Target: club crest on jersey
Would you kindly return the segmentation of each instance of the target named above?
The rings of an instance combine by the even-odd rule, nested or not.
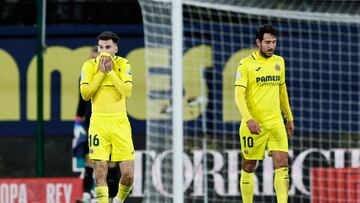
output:
[[[278,71],[282,70],[281,69],[279,64],[276,64],[275,66],[275,70]]]
[[[240,79],[242,75],[240,71],[237,71],[236,78],[236,80],[239,80]]]

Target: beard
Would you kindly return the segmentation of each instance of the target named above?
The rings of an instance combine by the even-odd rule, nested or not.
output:
[[[268,52],[263,51],[264,50],[260,49],[260,53],[263,57],[268,58],[272,56],[274,51],[274,50],[268,50]],[[272,52],[270,53],[269,54],[270,51]]]

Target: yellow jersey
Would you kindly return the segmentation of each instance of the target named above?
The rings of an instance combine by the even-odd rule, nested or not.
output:
[[[132,76],[131,67],[127,59],[117,56],[111,58],[114,64],[113,70],[107,73],[104,73],[99,70],[99,62],[101,56],[110,56],[105,53],[94,59],[91,59],[85,62],[82,68],[81,75],[80,86],[81,94],[85,101],[91,99],[92,105],[92,115],[107,116],[127,116],[126,105],[126,99],[131,95],[132,87]]]
[[[268,58],[261,57],[257,52],[253,52],[251,55],[241,60],[238,66],[235,84],[235,86],[241,86],[246,88],[245,96],[246,104],[251,115],[262,127],[269,128],[282,122],[283,122],[280,105],[280,85],[285,85],[285,65],[284,60],[281,56],[273,55]]]

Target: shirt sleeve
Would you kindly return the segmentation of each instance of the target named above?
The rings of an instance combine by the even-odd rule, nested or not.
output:
[[[120,77],[122,81],[126,83],[126,82],[130,82],[134,81],[132,79],[132,72],[130,64],[128,60],[124,60],[121,64],[121,68]]]
[[[239,111],[240,111],[241,115],[242,115],[242,119],[246,122],[251,119],[252,119],[252,117],[248,109],[245,97],[246,90],[247,89],[242,86],[235,86],[235,101]]]
[[[76,117],[84,117],[86,113],[86,107],[88,103],[88,102],[83,100],[82,95],[81,97],[80,89],[78,90],[79,96],[78,104],[77,106]],[[79,80],[80,82],[80,79]]]
[[[81,70],[80,81],[80,85],[85,84],[89,84],[92,80],[94,76],[94,72],[93,72],[91,63],[88,61],[84,63]]]
[[[280,104],[281,110],[284,114],[286,118],[287,121],[291,121],[293,120],[293,116],[291,110],[289,102],[287,90],[285,82],[284,84],[280,85]]]
[[[248,78],[248,71],[246,67],[243,62],[244,61],[240,61],[239,65],[238,66],[236,75],[235,86],[241,86],[247,88]]]
[[[122,95],[126,98],[130,97],[132,92],[132,82],[125,82],[121,79],[118,76],[115,71],[114,72],[113,70],[108,73],[109,74],[112,81],[115,87],[121,94]]]
[[[82,97],[85,101],[89,101],[90,99],[95,93],[99,87],[105,76],[105,73],[101,72],[97,68],[93,68],[92,64],[89,62],[85,62],[85,64],[83,65],[81,73],[80,90]]]
[[[107,74],[109,74],[114,85],[119,92],[126,98],[130,97],[132,92],[132,75],[130,63],[125,59],[121,58],[116,59],[121,61],[118,61],[118,63],[113,59],[114,64],[116,64],[116,68],[115,66],[114,69],[116,71],[111,71]]]
[[[240,61],[240,63],[239,63],[236,75],[235,86],[235,100],[237,107],[240,112],[242,116],[242,118],[245,122],[251,119],[252,119],[252,117],[248,109],[245,97],[246,93],[246,89],[248,84],[248,71],[246,67],[243,62],[244,61]]]
[[[280,82],[281,86],[283,83],[284,85],[286,80],[285,71],[285,63],[283,57],[280,64],[279,63],[281,70]]]
[[[293,117],[290,106],[288,95],[286,84],[285,73],[286,73],[285,68],[285,63],[283,58],[282,58],[280,66],[281,68],[281,77],[279,89],[280,103],[281,110],[284,114],[286,118],[287,121],[292,121],[293,119]]]

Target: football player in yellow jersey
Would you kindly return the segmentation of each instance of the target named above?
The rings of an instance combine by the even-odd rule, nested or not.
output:
[[[270,25],[261,25],[256,32],[256,43],[259,48],[258,51],[241,60],[238,67],[235,85],[235,100],[238,108],[242,116],[242,119],[239,131],[242,151],[242,168],[240,185],[243,203],[249,203],[253,202],[254,185],[254,173],[257,160],[263,160],[266,148],[270,157],[272,155],[275,171],[275,175],[274,186],[276,193],[278,203],[286,203],[288,199],[289,178],[288,169],[288,136],[292,136],[295,128],[288,98],[285,80],[285,64],[283,58],[274,54],[277,40],[277,31]],[[283,112],[286,118],[286,125],[285,127],[281,112]]]
[[[91,59],[85,62],[82,68],[80,86],[81,95],[86,102],[91,99],[92,107],[92,112],[90,120],[89,133],[89,156],[94,162],[95,183],[96,185],[95,190],[97,201],[100,203],[108,202],[109,191],[106,180],[108,169],[108,161],[119,162],[119,166],[121,173],[118,192],[113,202],[123,202],[130,191],[133,183],[135,154],[132,140],[131,129],[126,110],[126,100],[131,95],[132,89],[132,76],[130,64],[126,59],[115,55],[119,49],[117,45],[119,38],[115,33],[107,31],[100,34],[97,38],[99,55],[96,59]],[[111,153],[111,161],[109,159]]]

